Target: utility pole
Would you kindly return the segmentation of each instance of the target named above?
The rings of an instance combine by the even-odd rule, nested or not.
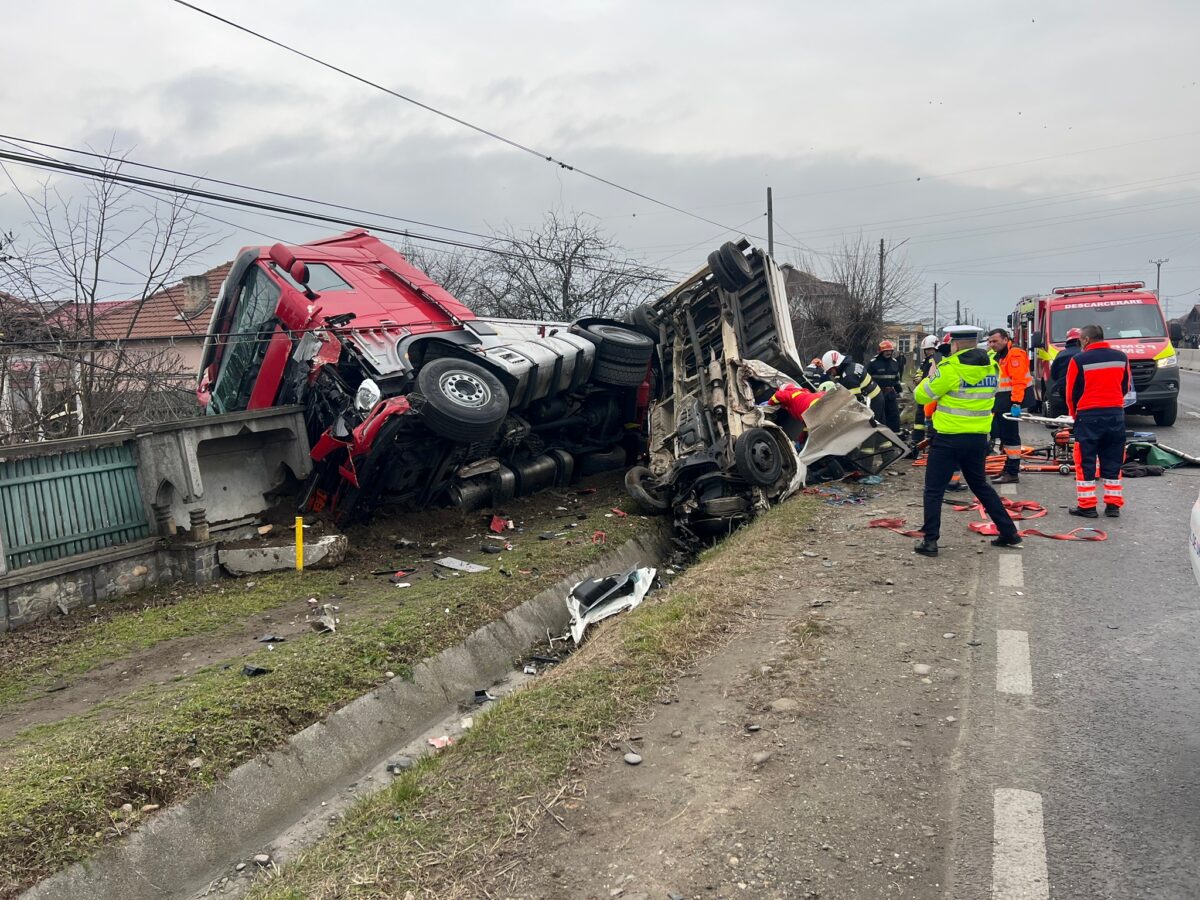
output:
[[[955,303],[956,310],[955,321],[956,325],[961,323],[961,312],[960,301],[956,300]]]
[[[935,335],[937,331],[938,317],[937,309],[938,303],[938,285],[935,281],[933,285],[933,317],[932,330]]]
[[[1169,262],[1169,258],[1149,259],[1149,263],[1156,265],[1156,284],[1155,293],[1160,302],[1162,302],[1160,289],[1161,285],[1161,268],[1162,264]],[[1164,317],[1169,319],[1169,306],[1164,306]]]
[[[880,238],[879,247],[879,264],[877,295],[877,306],[881,311],[883,307],[885,270],[885,257],[886,255],[884,238]]]
[[[767,187],[767,201],[768,251],[769,255],[774,256],[774,236],[773,213],[773,208],[772,187]]]

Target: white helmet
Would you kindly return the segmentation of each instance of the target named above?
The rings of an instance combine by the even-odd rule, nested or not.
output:
[[[921,341],[921,350],[930,349],[936,349],[938,345],[937,337],[933,335],[928,335]]]
[[[845,359],[844,355],[835,350],[829,350],[822,356],[821,361],[823,368],[827,371],[841,365]]]

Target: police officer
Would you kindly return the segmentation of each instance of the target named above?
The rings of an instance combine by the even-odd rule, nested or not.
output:
[[[881,391],[881,404],[884,414],[881,421],[893,432],[900,432],[899,396],[901,387],[902,364],[895,354],[895,344],[890,340],[885,339],[879,343],[879,353],[867,365],[867,371]]]
[[[996,394],[991,436],[1000,439],[1006,457],[1003,472],[992,479],[993,483],[1006,484],[1019,482],[1020,461],[1022,448],[1019,424],[1013,420],[1020,417],[1025,393],[1030,381],[1028,353],[1013,344],[1009,334],[1003,327],[989,331],[988,340],[989,350],[999,369],[999,386]],[[1012,419],[1005,418],[1004,413],[1011,415]]]
[[[870,407],[876,420],[884,422],[884,412],[881,389],[873,380],[870,374],[862,364],[854,362],[851,358],[835,350],[829,350],[822,356],[821,361],[827,380],[845,387],[861,401]]]
[[[925,476],[923,538],[913,549],[919,555],[937,557],[944,494],[955,470],[960,469],[965,480],[997,527],[999,536],[991,541],[994,546],[1017,548],[1023,543],[1017,528],[996,492],[987,481],[985,466],[999,376],[998,368],[987,352],[973,346],[973,341],[965,341],[963,349],[938,362],[933,374],[918,385],[915,392],[916,403],[937,403],[932,419],[936,433],[931,444]]]

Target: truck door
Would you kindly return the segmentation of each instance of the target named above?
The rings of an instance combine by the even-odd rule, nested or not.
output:
[[[217,338],[220,357],[219,370],[211,391],[210,412],[216,414],[246,410],[254,391],[264,357],[276,327],[275,319],[281,290],[258,265],[248,268],[237,294],[237,303],[228,320],[228,329],[223,336]],[[271,395],[276,393],[278,385],[274,385]],[[272,372],[276,379],[280,373]]]

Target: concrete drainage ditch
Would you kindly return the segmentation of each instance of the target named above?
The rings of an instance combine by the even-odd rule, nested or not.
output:
[[[416,665],[411,680],[395,678],[292,737],[282,748],[235,769],[208,791],[160,813],[120,843],[41,881],[21,895],[24,900],[146,900],[243,895],[251,886],[255,855],[267,853],[273,862],[282,862],[320,837],[334,815],[345,810],[357,798],[388,785],[387,764],[399,756],[414,757],[429,749],[425,740],[462,729],[459,703],[485,684],[496,698],[518,687],[528,676],[513,671],[513,662],[551,634],[563,634],[570,618],[564,600],[574,583],[636,566],[662,566],[674,549],[665,527],[630,541],[598,561],[574,573],[471,635],[466,641]]]

